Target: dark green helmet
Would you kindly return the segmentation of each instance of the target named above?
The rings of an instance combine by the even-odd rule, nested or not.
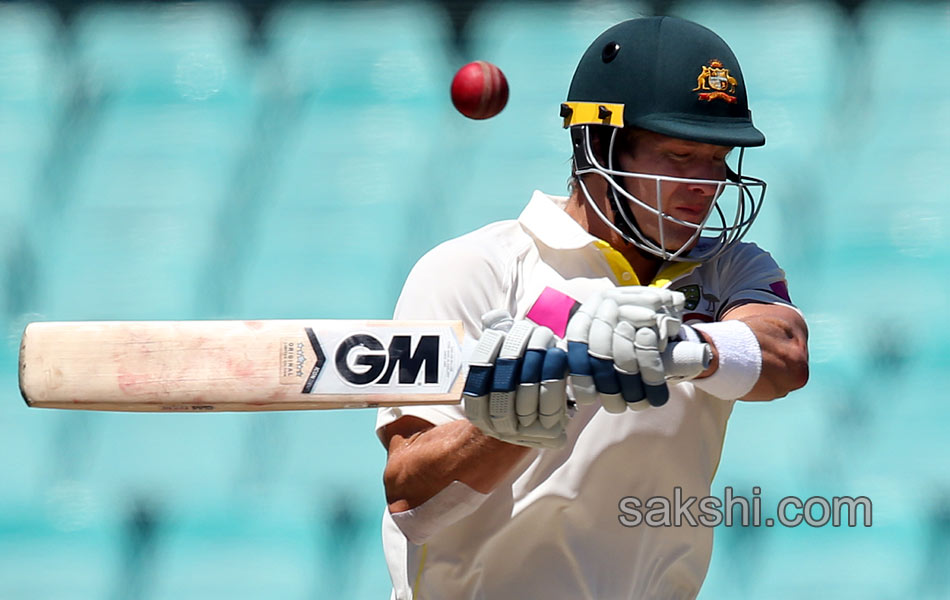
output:
[[[662,134],[699,142],[741,147],[762,146],[766,138],[752,123],[744,80],[737,59],[726,43],[714,32],[693,22],[671,17],[652,17],[626,21],[612,27],[599,36],[583,55],[576,69],[562,114],[565,118],[565,127],[580,124],[608,124],[598,106],[614,105],[622,114],[613,116],[615,123],[622,119],[623,126],[641,128]]]
[[[580,192],[603,222],[639,250],[670,261],[705,261],[714,258],[741,240],[757,215],[765,192],[766,182],[741,174],[742,149],[765,144],[765,137],[752,123],[743,76],[733,52],[717,34],[698,24],[669,16],[628,20],[608,29],[595,40],[580,60],[561,111],[565,127],[570,127],[574,153],[574,172]],[[657,173],[633,173],[620,170],[616,140],[625,128],[638,128],[694,142],[740,148],[738,166],[721,181],[677,178]],[[715,187],[714,201],[700,222],[675,218],[663,204],[661,186],[685,183]],[[592,196],[584,176],[599,176],[608,183],[607,199],[614,216],[609,218]],[[626,183],[631,178],[656,182],[654,198],[636,198]],[[659,234],[647,235],[632,211],[633,205],[654,216]],[[692,231],[686,243],[673,243],[669,231]]]

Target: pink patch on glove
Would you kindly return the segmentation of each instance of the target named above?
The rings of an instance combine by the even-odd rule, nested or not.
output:
[[[559,337],[564,337],[569,319],[580,305],[575,299],[547,286],[542,292],[525,316],[539,325],[547,326]]]

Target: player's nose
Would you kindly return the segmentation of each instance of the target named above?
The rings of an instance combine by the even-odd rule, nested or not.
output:
[[[688,184],[688,189],[693,193],[701,196],[705,198],[713,198],[720,192],[722,185],[712,181],[706,182],[705,178],[702,182],[696,181]]]
[[[708,167],[706,168],[699,168],[689,175],[695,180],[687,184],[687,187],[691,192],[707,198],[713,198],[721,192],[722,188],[722,183],[725,182],[725,169],[720,167]]]

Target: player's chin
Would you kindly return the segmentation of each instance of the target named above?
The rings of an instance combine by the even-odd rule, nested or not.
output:
[[[684,233],[677,235],[673,234],[669,231],[664,231],[663,244],[659,242],[658,236],[655,238],[650,235],[649,239],[657,248],[662,247],[667,252],[671,254],[677,254],[681,256],[689,253],[695,247],[699,240],[699,236],[693,239],[694,230],[690,230],[688,233]]]
[[[667,246],[674,245],[678,248],[688,243],[695,244],[700,236],[696,233],[701,229],[701,218],[695,222],[679,219],[691,225],[671,223],[667,223],[664,232],[665,241]]]
[[[685,231],[681,231],[674,234],[668,231],[665,232],[663,246],[666,251],[672,254],[678,254],[681,256],[689,253],[696,246],[699,241],[699,236],[694,234],[696,230],[690,229]],[[659,242],[654,242],[659,246]]]

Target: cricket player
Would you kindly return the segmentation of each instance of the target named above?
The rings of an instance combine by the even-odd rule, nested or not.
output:
[[[467,334],[479,340],[473,351],[463,405],[380,409],[375,431],[389,452],[384,477],[388,506],[383,519],[384,548],[397,599],[681,599],[697,597],[710,560],[713,530],[705,526],[623,526],[617,504],[625,497],[708,497],[734,401],[770,401],[804,385],[808,377],[806,324],[790,299],[783,271],[766,251],[741,240],[759,211],[765,182],[740,174],[743,149],[764,145],[765,137],[752,123],[743,76],[733,52],[714,32],[687,20],[659,17],[628,20],[605,31],[581,57],[560,113],[573,141],[573,179],[569,198],[535,192],[517,220],[494,223],[432,249],[413,267],[395,310],[396,319],[462,319]],[[705,342],[709,352],[694,375],[670,379],[659,354],[678,339]]]

